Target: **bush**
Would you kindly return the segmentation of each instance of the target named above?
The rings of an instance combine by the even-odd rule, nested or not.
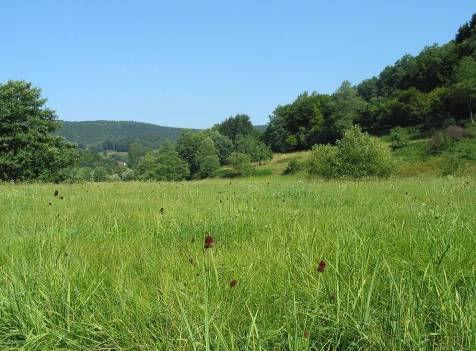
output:
[[[440,171],[441,175],[446,176],[452,175],[453,176],[457,176],[464,175],[468,168],[466,163],[455,155],[450,154],[443,157],[440,163]]]
[[[251,163],[251,159],[249,155],[242,153],[237,152],[233,152],[228,159],[228,163],[241,175],[249,175],[253,173],[254,172],[254,168],[252,164]]]
[[[289,162],[284,172],[284,174],[296,174],[303,170],[304,166],[303,163],[298,160],[294,159],[290,161]]]
[[[452,141],[450,137],[445,133],[440,131],[437,131],[431,138],[428,142],[427,145],[427,154],[428,154],[432,155],[437,154],[447,149],[451,145]]]
[[[391,145],[393,149],[401,148],[402,147],[407,146],[410,139],[409,131],[405,129],[400,127],[396,127],[391,130],[390,135]]]
[[[342,139],[336,142],[336,146],[324,145],[314,146],[307,164],[309,174],[328,178],[349,177],[353,178],[372,177],[370,176],[384,177],[388,176],[394,171],[394,163],[389,148],[379,140],[361,131],[359,127],[354,126],[346,131]]]
[[[142,180],[174,181],[179,181],[183,180],[189,176],[190,172],[188,165],[185,161],[180,158],[178,153],[176,152],[171,144],[166,143],[161,146],[158,152],[151,152],[146,154],[139,162],[137,170],[138,178]]]
[[[334,178],[339,176],[338,150],[336,146],[326,145],[317,145],[313,147],[313,148],[309,157],[307,161],[307,169],[309,174],[313,176],[321,176],[325,178]]]

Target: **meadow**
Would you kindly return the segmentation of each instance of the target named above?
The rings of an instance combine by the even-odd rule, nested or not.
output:
[[[319,181],[289,176],[265,176],[243,179],[214,179],[177,183],[113,183],[0,185],[0,350],[353,350],[476,349],[476,185],[474,177],[448,178],[434,177],[355,181]]]

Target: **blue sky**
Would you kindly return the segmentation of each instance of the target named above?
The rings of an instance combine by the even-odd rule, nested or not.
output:
[[[59,118],[67,120],[89,120],[104,119],[145,121],[170,126],[205,128],[235,113],[248,113],[255,124],[267,123],[269,115],[277,105],[291,102],[301,91],[333,92],[345,78],[355,83],[378,73],[405,53],[416,54],[427,44],[444,43],[453,38],[458,27],[469,19],[476,7],[472,0],[401,0],[397,1],[371,0],[236,1],[68,0],[15,0],[0,3],[0,83],[10,79],[25,79],[42,88],[44,94],[49,100],[48,105],[58,112]]]

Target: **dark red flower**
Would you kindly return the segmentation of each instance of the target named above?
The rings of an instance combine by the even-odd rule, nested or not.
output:
[[[165,210],[162,206],[159,211],[161,213],[159,214],[164,214]]]
[[[317,270],[319,272],[324,272],[326,268],[326,262],[323,260],[321,260],[318,265]]]
[[[308,330],[304,330],[304,335],[303,335],[305,339],[308,339],[310,335],[310,332]]]
[[[211,235],[207,235],[205,238],[204,243],[204,248],[207,249],[211,248],[213,247],[215,242],[214,241],[213,237]]]
[[[55,189],[54,194],[55,197],[58,196],[59,192],[60,191],[56,190]]]
[[[232,280],[231,280],[229,284],[231,288],[232,288],[236,287],[238,282],[236,281],[238,280],[234,279]]]

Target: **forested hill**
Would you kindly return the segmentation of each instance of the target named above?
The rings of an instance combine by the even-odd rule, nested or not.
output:
[[[61,126],[56,133],[70,141],[76,143],[82,148],[92,148],[98,151],[104,150],[128,151],[129,144],[136,143],[155,149],[159,147],[161,143],[167,140],[175,142],[183,128],[167,127],[149,123],[130,121],[111,121],[100,120],[96,121],[81,121],[77,122],[63,121]],[[259,131],[262,132],[266,129],[266,125],[259,125],[254,127]]]
[[[166,127],[148,123],[129,121],[103,121],[90,121],[72,122],[66,121],[62,122],[62,126],[57,130],[57,134],[77,144],[82,147],[95,147],[99,149],[105,148],[106,149],[116,149],[121,152],[121,144],[125,147],[133,142],[137,142],[155,148],[166,140],[175,141],[182,130],[182,128]]]

